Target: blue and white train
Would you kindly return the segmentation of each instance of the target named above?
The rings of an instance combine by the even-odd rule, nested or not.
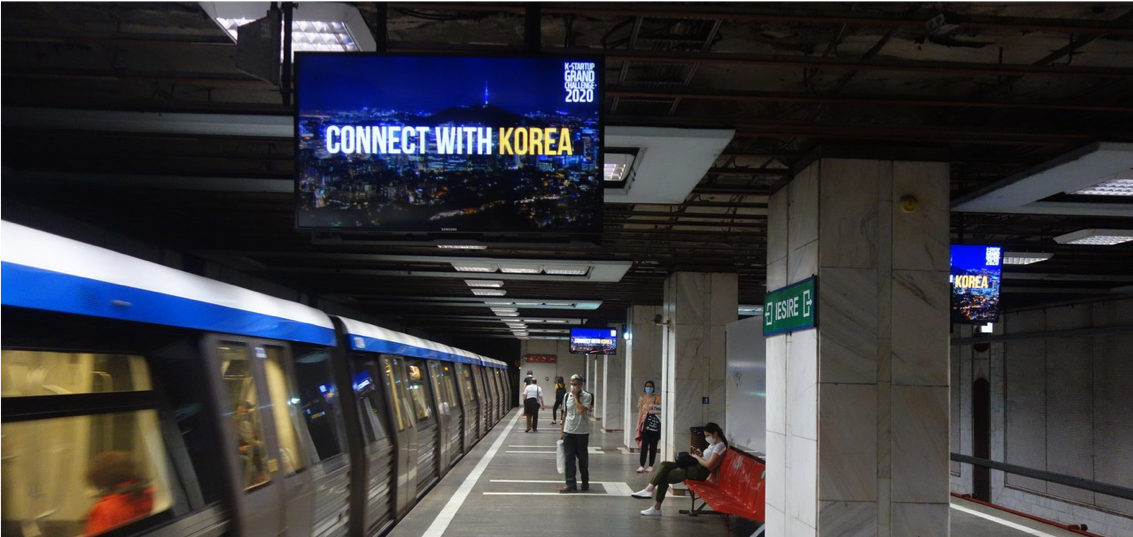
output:
[[[0,230],[2,326],[2,532],[4,536],[146,535],[161,536],[374,535],[386,532],[501,419],[514,399],[504,362],[222,283],[4,221]]]

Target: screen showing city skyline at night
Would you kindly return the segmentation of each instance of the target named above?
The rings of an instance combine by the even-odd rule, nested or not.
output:
[[[1002,259],[1002,248],[997,246],[951,245],[950,277],[951,289],[951,323],[981,324],[998,321]]]
[[[570,332],[569,347],[569,354],[592,354],[615,355],[617,348],[617,330],[608,328],[595,329],[589,328],[572,328]]]
[[[602,223],[601,96],[603,65],[600,57],[459,57],[300,53],[296,55],[296,226],[301,229],[346,229],[399,232],[600,233]]]

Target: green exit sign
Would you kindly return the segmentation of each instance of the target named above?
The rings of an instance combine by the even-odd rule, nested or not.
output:
[[[817,309],[816,278],[813,276],[807,279],[780,289],[768,293],[764,301],[764,312],[763,335],[768,336],[816,327]]]

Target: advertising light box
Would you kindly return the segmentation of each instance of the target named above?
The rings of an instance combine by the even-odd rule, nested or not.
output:
[[[617,330],[608,328],[599,329],[579,328],[572,328],[570,332],[569,351],[572,354],[611,355],[615,355],[617,347]]]
[[[999,309],[1002,256],[1002,248],[997,246],[952,245],[950,267],[951,299],[951,319],[952,323],[980,324],[998,321]]]
[[[345,229],[400,232],[600,233],[602,222],[601,116],[603,63],[600,57],[458,57],[301,53],[296,55],[296,227],[315,230]]]

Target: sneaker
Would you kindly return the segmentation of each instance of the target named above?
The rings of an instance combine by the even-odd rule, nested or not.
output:
[[[646,471],[644,467],[643,466],[639,466],[639,467],[636,471],[636,473],[642,473]]]
[[[577,493],[578,491],[577,487],[571,486],[565,486],[567,487],[560,488],[558,492],[561,493]]]
[[[647,473],[652,473],[654,470],[655,469],[651,466],[647,466],[644,471]]]
[[[659,509],[654,509],[651,505],[651,507],[647,509],[640,512],[642,516],[661,516],[663,512]]]
[[[648,491],[647,488],[633,493],[630,495],[635,498],[647,499],[653,496],[652,492]]]

